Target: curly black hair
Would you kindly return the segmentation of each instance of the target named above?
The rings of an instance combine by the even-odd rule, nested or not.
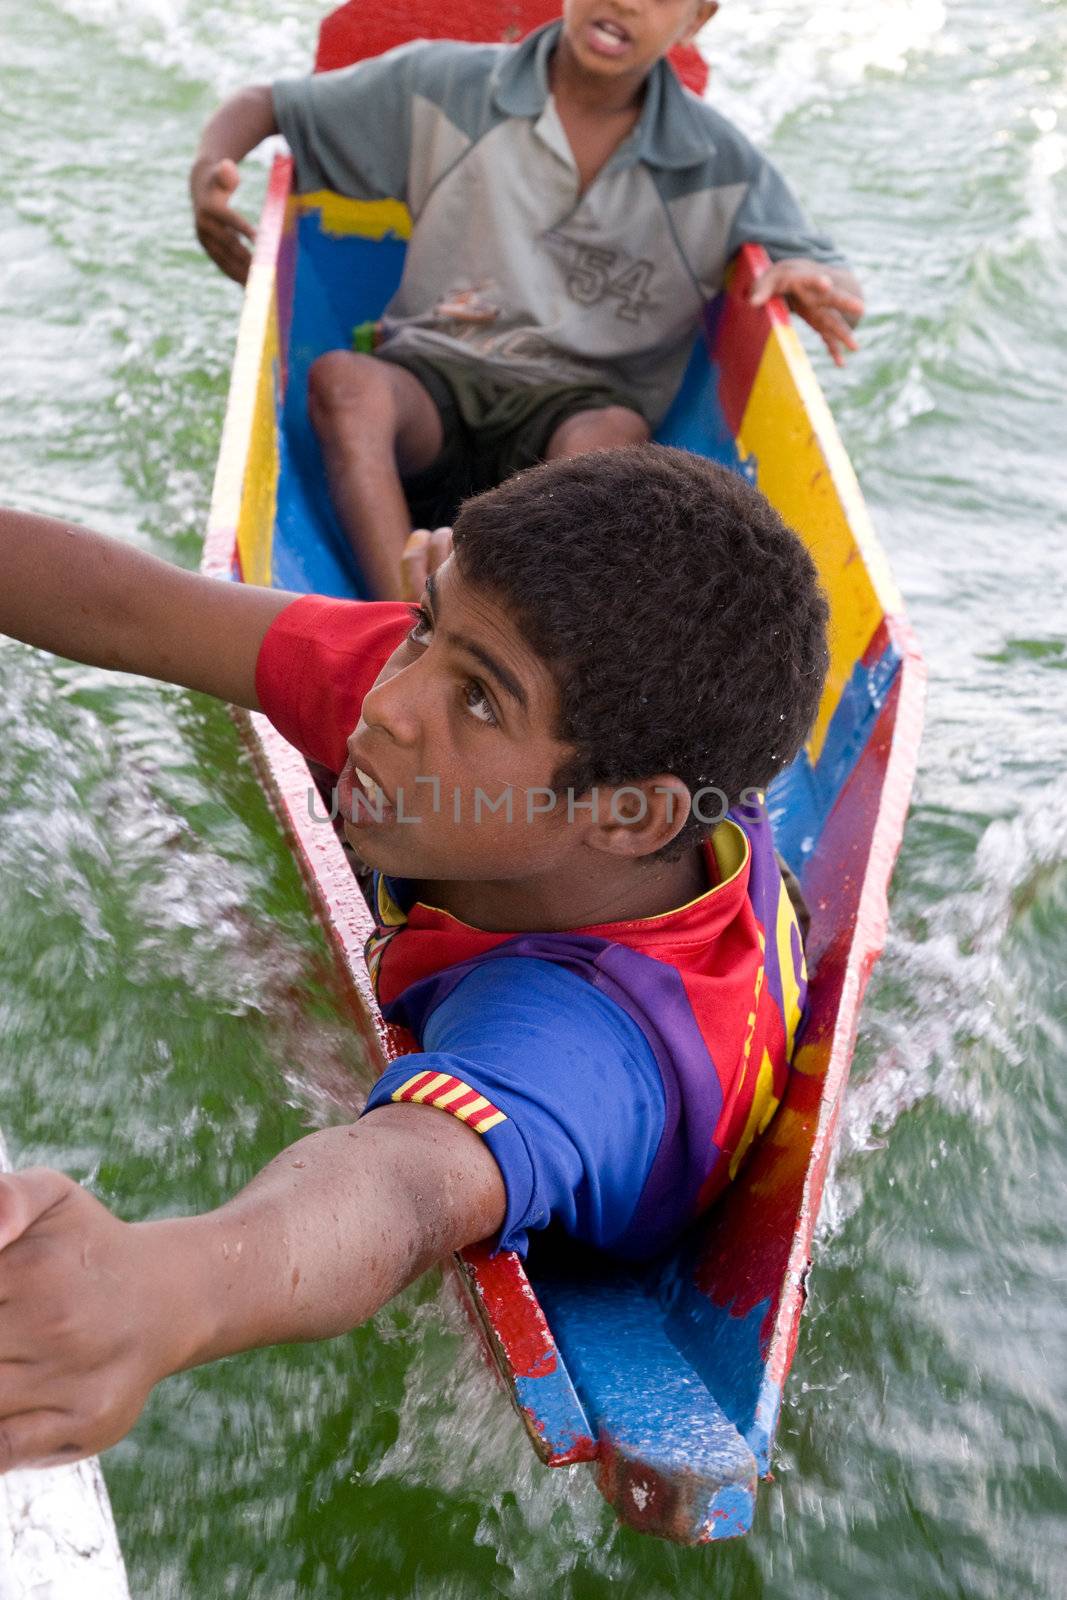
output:
[[[557,790],[618,786],[667,772],[683,780],[692,795],[713,786],[736,805],[750,789],[762,789],[797,754],[815,716],[828,663],[826,632],[828,610],[811,557],[764,497],[733,471],[679,449],[642,445],[565,458],[531,468],[463,504],[453,532],[456,557],[463,579],[505,603],[529,646],[549,667],[560,690],[557,736],[575,751],[552,779]],[[708,825],[692,814],[669,850],[675,856],[707,833]]]

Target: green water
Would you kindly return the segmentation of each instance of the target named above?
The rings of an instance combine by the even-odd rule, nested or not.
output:
[[[432,1275],[360,1333],[325,1346],[260,1353],[168,1381],[105,1469],[137,1599],[520,1596],[1011,1600],[1067,1594],[1067,1154],[1067,797],[1067,574],[1065,570],[1067,317],[1067,9],[1061,0],[848,0],[832,5],[732,0],[707,35],[718,101],[768,147],[852,254],[870,295],[863,350],[842,377],[818,365],[930,665],[931,693],[919,785],[895,885],[891,941],[868,1002],[775,1462],[750,1539],[724,1548],[682,1552],[618,1529],[586,1476],[539,1469],[446,1288]],[[209,1206],[230,1193],[286,1141],[358,1104],[365,1075],[297,876],[223,708],[181,693],[88,671],[0,644],[0,1122],[18,1159],[65,1167],[128,1218]],[[188,222],[183,181],[199,127],[223,90],[305,65],[319,8],[313,1],[0,0],[0,497],[25,506],[79,517],[189,566],[197,561],[221,421],[239,297],[199,256]],[[256,202],[266,168],[252,165],[241,196]]]

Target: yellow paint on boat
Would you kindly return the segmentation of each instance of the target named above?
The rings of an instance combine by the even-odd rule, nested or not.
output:
[[[244,581],[269,586],[279,467],[277,418],[278,360],[279,340],[274,265],[252,262],[238,334],[230,392],[209,518],[210,527],[234,527]]]
[[[826,1070],[830,1041],[826,1039],[806,1040],[798,1046],[793,1054],[791,1062],[791,1070],[807,1077],[821,1076]]]
[[[267,586],[272,584],[272,552],[279,472],[277,412],[278,404],[278,328],[276,298],[272,290],[270,311],[256,385],[246,473],[237,530],[237,543],[245,582]]]
[[[350,199],[327,189],[294,196],[292,203],[300,214],[316,210],[320,215],[320,226],[323,233],[333,236],[359,236],[379,240],[391,235],[406,241],[411,236],[412,222],[407,206],[393,198],[368,201]]]
[[[830,721],[843,690],[883,616],[901,612],[902,603],[873,530],[860,488],[808,359],[792,326],[776,324],[767,340],[738,435],[738,448],[742,458],[755,458],[758,485],[787,523],[801,535],[816,561],[831,611],[830,671],[807,749],[813,765],[820,755]]]

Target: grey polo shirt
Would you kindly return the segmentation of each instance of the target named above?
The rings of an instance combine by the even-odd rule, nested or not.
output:
[[[782,177],[732,124],[681,85],[665,61],[651,72],[639,122],[584,193],[548,84],[548,63],[562,24],[553,22],[514,46],[419,41],[339,71],[273,85],[276,119],[294,154],[299,192],[325,188],[359,199],[393,197],[406,202],[414,222],[401,283],[384,315],[385,335],[401,349],[494,363],[524,382],[606,382],[629,395],[654,427],[662,419],[681,380],[703,306],[721,287],[725,266],[744,241],[759,242],[774,259],[802,256],[826,263],[843,261],[827,237],[814,233]]]

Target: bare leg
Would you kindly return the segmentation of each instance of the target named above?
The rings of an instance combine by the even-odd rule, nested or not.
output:
[[[401,598],[400,559],[411,525],[400,477],[429,467],[442,449],[443,431],[438,410],[423,385],[406,369],[370,356],[336,349],[316,359],[309,373],[309,414],[322,447],[332,500],[343,528],[374,596],[383,599]]]
[[[634,411],[622,406],[611,406],[577,412],[564,420],[551,435],[545,453],[546,460],[579,455],[596,450],[647,442],[650,437],[650,430],[644,418]]]

